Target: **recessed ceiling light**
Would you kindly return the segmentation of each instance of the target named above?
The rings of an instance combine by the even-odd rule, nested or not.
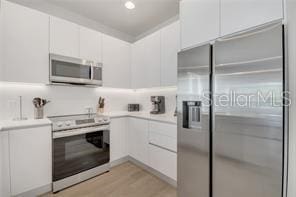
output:
[[[135,8],[135,4],[133,2],[129,1],[128,0],[125,4],[125,7],[128,9],[134,9]]]

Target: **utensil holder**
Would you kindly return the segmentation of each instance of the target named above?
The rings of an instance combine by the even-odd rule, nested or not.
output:
[[[104,108],[102,108],[98,107],[97,110],[97,114],[99,115],[104,113]]]
[[[44,108],[42,107],[38,108],[35,108],[34,113],[35,120],[36,119],[43,119],[44,115]]]

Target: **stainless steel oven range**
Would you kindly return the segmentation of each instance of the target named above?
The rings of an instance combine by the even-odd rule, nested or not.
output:
[[[94,114],[89,114],[85,115],[77,115],[63,116],[49,117],[53,124],[52,128],[53,132],[53,192],[56,192],[110,170],[110,148],[109,137],[110,133],[109,129],[110,119],[106,116],[98,116]]]

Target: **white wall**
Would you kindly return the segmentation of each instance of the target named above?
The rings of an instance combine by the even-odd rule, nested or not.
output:
[[[96,104],[100,96],[106,98],[105,110],[106,112],[115,111],[127,111],[127,103],[140,103],[143,111],[151,111],[150,95],[155,95],[166,96],[166,107],[168,112],[173,113],[175,106],[175,102],[176,88],[159,88],[140,90],[137,91],[124,89],[100,88],[75,87],[67,86],[48,86],[40,84],[5,83],[0,83],[0,120],[4,120],[11,119],[18,116],[19,108],[19,96],[22,96],[23,100],[23,114],[29,118],[34,118],[34,108],[31,100],[35,97],[41,97],[50,100],[51,102],[45,106],[45,116],[76,114],[86,113],[85,107],[89,106],[95,109],[96,108]]]
[[[296,0],[287,0],[287,9],[288,31],[288,52],[289,62],[288,60],[289,66],[289,88],[291,92],[292,104],[290,108],[289,140],[289,159],[288,180],[288,197],[296,197],[296,132],[295,134],[296,128],[296,105],[295,101],[296,95],[295,89],[296,90],[296,52]]]

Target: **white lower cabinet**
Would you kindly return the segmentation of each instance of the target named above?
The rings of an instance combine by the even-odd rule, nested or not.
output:
[[[147,120],[136,118],[129,118],[129,123],[128,140],[129,146],[128,151],[129,149],[129,155],[135,159],[147,165],[149,165],[148,160],[148,125],[149,121]]]
[[[177,129],[176,125],[172,124],[162,123],[154,121],[150,121],[149,124],[149,166],[167,176],[175,180],[176,180],[177,176]]]
[[[128,155],[127,138],[127,119],[123,117],[124,118],[115,118],[111,120],[110,131],[110,161],[112,162],[127,156]]]
[[[175,152],[169,151],[167,150],[154,145],[149,144],[149,166],[167,176],[175,180],[177,180],[177,155]]]
[[[0,132],[0,196],[3,197],[9,197],[10,195],[10,184],[9,165],[9,135],[7,131],[3,132]]]
[[[41,127],[30,128],[14,130],[9,131],[9,147],[10,159],[11,195],[13,196],[17,195],[51,184],[52,180],[52,148],[51,143],[52,139],[50,126],[45,126]]]
[[[155,121],[151,121],[138,118],[129,118],[128,133],[128,152],[130,156],[172,179],[177,181],[177,130],[176,125],[172,124],[163,123]]]

